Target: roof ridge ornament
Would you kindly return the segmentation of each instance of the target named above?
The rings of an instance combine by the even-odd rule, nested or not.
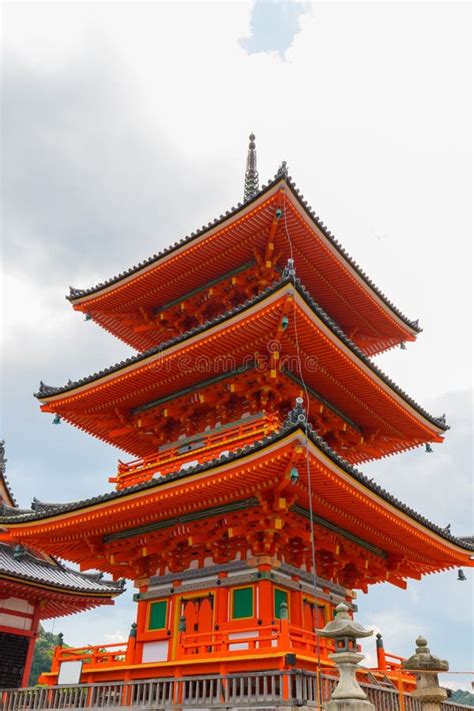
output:
[[[6,471],[6,464],[8,460],[5,456],[5,440],[3,439],[1,440],[0,441],[0,477],[4,476]]]
[[[27,554],[27,550],[26,549],[22,544],[18,543],[19,544],[16,544],[13,550],[13,559],[18,560],[22,558]]]
[[[282,177],[287,178],[288,176],[288,166],[286,161],[282,161],[282,162],[278,168],[276,175],[278,177]]]
[[[247,157],[244,187],[244,202],[246,202],[253,198],[259,190],[259,178],[257,168],[257,159],[255,139],[255,136],[252,132],[249,137],[249,145]]]
[[[0,443],[0,485],[3,480],[3,482],[6,492],[9,497],[12,504],[14,508],[17,507],[17,502],[10,487],[10,485],[6,473],[6,464],[8,460],[5,455],[5,440],[1,438]],[[0,505],[5,506],[9,505],[4,501],[2,496],[0,494]]]
[[[296,425],[294,424],[306,425],[308,424],[305,410],[303,406],[304,404],[304,399],[298,396],[295,400],[295,404],[293,408],[289,411],[285,424],[287,426]]]
[[[287,263],[283,270],[282,275],[282,279],[291,278],[291,279],[295,279],[296,277],[296,273],[294,260],[295,259],[292,258],[288,259]]]
[[[82,289],[78,289],[71,286],[69,286],[69,298],[75,298],[82,295],[84,292],[84,290]]]
[[[48,385],[41,380],[40,379],[40,383],[38,393],[41,394],[49,393],[50,391],[54,391],[57,387]]]

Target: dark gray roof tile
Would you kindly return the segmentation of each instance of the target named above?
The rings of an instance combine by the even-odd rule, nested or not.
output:
[[[217,224],[237,214],[241,208],[259,199],[263,194],[271,189],[280,181],[284,181],[289,187],[302,206],[328,240],[375,293],[404,323],[417,332],[421,332],[417,322],[409,319],[389,300],[350,256],[324,224],[307,205],[307,201],[303,199],[291,176],[287,176],[279,170],[267,184],[250,199],[233,207],[211,223],[204,225],[198,230],[183,238],[169,247],[153,255],[139,264],[135,265],[118,275],[87,289],[77,289],[70,286],[70,293],[66,298],[71,301],[90,295],[106,287],[118,282],[123,278],[131,275],[144,267],[156,262],[176,249],[183,244],[190,242]]]
[[[344,471],[368,489],[381,497],[385,501],[446,540],[451,542],[467,550],[474,550],[474,540],[467,538],[458,538],[451,534],[449,530],[441,527],[431,521],[401,501],[378,484],[373,479],[369,478],[331,449],[324,439],[309,429],[304,422],[293,423],[290,416],[280,429],[268,436],[268,442],[258,441],[239,450],[230,453],[223,458],[216,459],[197,465],[191,469],[179,470],[158,479],[135,485],[119,491],[115,491],[81,501],[58,505],[55,514],[70,512],[110,501],[118,500],[133,493],[157,488],[171,481],[184,479],[192,473],[209,471],[224,462],[232,462],[252,452],[258,452],[268,446],[297,430],[301,430],[316,447],[326,455]],[[0,516],[0,524],[7,525],[13,523],[45,519],[52,515],[52,511],[42,510],[16,516]]]
[[[220,315],[165,342],[98,372],[66,385],[57,388],[45,386],[42,382],[36,397],[41,398],[63,393],[93,381],[99,378],[139,362],[153,355],[164,351],[168,348],[208,329],[222,322],[243,311],[247,308],[263,300],[287,283],[293,283],[298,292],[321,320],[376,374],[400,396],[423,416],[438,427],[445,430],[450,429],[444,422],[432,416],[401,389],[349,338],[342,329],[311,296],[299,279],[290,276],[282,276],[282,278],[266,288],[256,296]]]
[[[38,557],[25,548],[20,553],[7,543],[0,543],[0,579],[3,575],[33,582],[51,585],[59,589],[72,590],[86,594],[106,593],[113,595],[121,593],[124,589],[124,582],[107,580],[103,581],[95,574],[86,574],[75,571],[56,562],[49,562]]]

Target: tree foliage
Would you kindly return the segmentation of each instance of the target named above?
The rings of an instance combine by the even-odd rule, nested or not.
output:
[[[474,694],[466,690],[459,689],[452,692],[450,700],[462,705],[474,706]]]
[[[47,632],[40,626],[38,636],[36,640],[31,671],[29,681],[30,686],[37,684],[39,675],[44,672],[50,671],[54,648],[60,644],[60,639],[59,635]]]

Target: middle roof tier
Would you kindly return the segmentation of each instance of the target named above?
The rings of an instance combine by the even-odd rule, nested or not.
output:
[[[83,430],[138,457],[150,456],[162,443],[187,436],[191,417],[193,433],[218,426],[259,410],[284,418],[292,398],[303,395],[309,403],[309,416],[313,425],[335,450],[352,462],[361,462],[395,453],[428,442],[440,442],[447,427],[443,418],[433,417],[389,379],[344,333],[312,299],[297,279],[286,277],[242,305],[176,338],[100,372],[58,388],[42,385],[37,395],[44,411],[54,413]]]

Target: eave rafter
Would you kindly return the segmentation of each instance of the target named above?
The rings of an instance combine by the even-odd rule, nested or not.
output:
[[[448,542],[390,504],[385,503],[366,486],[353,480],[318,451],[313,443],[296,433],[276,443],[266,445],[259,454],[243,456],[234,464],[213,466],[205,477],[192,475],[135,493],[124,491],[124,495],[90,508],[57,515],[45,520],[11,526],[9,534],[13,540],[35,542],[45,548],[61,549],[61,556],[80,563],[81,567],[98,567],[118,577],[134,577],[152,573],[153,566],[183,569],[193,557],[207,557],[207,541],[215,541],[210,552],[214,560],[248,550],[254,555],[263,554],[280,555],[291,565],[311,567],[311,531],[308,519],[309,493],[305,476],[306,456],[310,456],[310,470],[317,535],[315,541],[321,576],[337,581],[346,586],[366,589],[367,585],[384,580],[403,586],[407,578],[418,578],[422,574],[470,563],[469,553]],[[211,508],[225,506],[246,499],[254,499],[247,512],[211,513]],[[116,539],[114,534],[123,531],[124,522],[129,528],[140,527],[139,531]],[[204,518],[195,521],[196,505],[200,509],[209,509]],[[172,560],[159,554],[165,550],[174,551]],[[83,537],[86,530],[89,542],[88,550],[84,548]],[[299,474],[294,482],[293,471],[296,467]]]
[[[386,299],[344,251],[333,237],[308,208],[289,178],[279,176],[248,203],[215,221],[163,253],[107,283],[85,292],[73,290],[71,297],[74,308],[88,314],[102,326],[141,351],[156,343],[156,334],[133,333],[133,325],[121,323],[120,310],[126,311],[135,304],[137,314],[141,305],[149,315],[150,308],[183,296],[190,284],[194,288],[247,261],[255,251],[264,248],[269,233],[275,230],[271,240],[275,254],[279,252],[275,262],[282,269],[292,251],[308,287],[327,310],[368,354],[375,354],[406,340],[414,340],[419,329],[416,323],[408,320]],[[278,211],[280,218],[285,212],[285,229],[277,231],[274,218]],[[292,242],[292,250],[289,246],[288,233]]]
[[[291,364],[294,371],[303,368],[306,384],[336,409],[343,412],[348,422],[355,420],[364,437],[360,451],[360,459],[352,458],[350,450],[343,452],[347,458],[355,462],[383,456],[431,441],[442,441],[443,424],[437,424],[381,373],[334,330],[323,314],[319,314],[305,299],[305,294],[290,282],[283,282],[263,294],[244,309],[237,308],[231,316],[218,320],[205,329],[191,332],[189,337],[138,358],[119,368],[62,394],[41,394],[43,409],[60,415],[77,426],[138,456],[147,455],[161,443],[159,437],[140,438],[140,429],[131,414],[134,409],[153,398],[154,393],[165,396],[183,388],[199,387],[199,370],[196,365],[203,357],[210,372],[220,372],[230,364],[237,368],[253,359],[260,370],[267,370],[274,379]],[[349,444],[349,434],[336,434],[328,440],[333,448],[340,451]],[[117,424],[111,420],[114,416],[122,421]],[[321,435],[326,433],[321,423]]]

